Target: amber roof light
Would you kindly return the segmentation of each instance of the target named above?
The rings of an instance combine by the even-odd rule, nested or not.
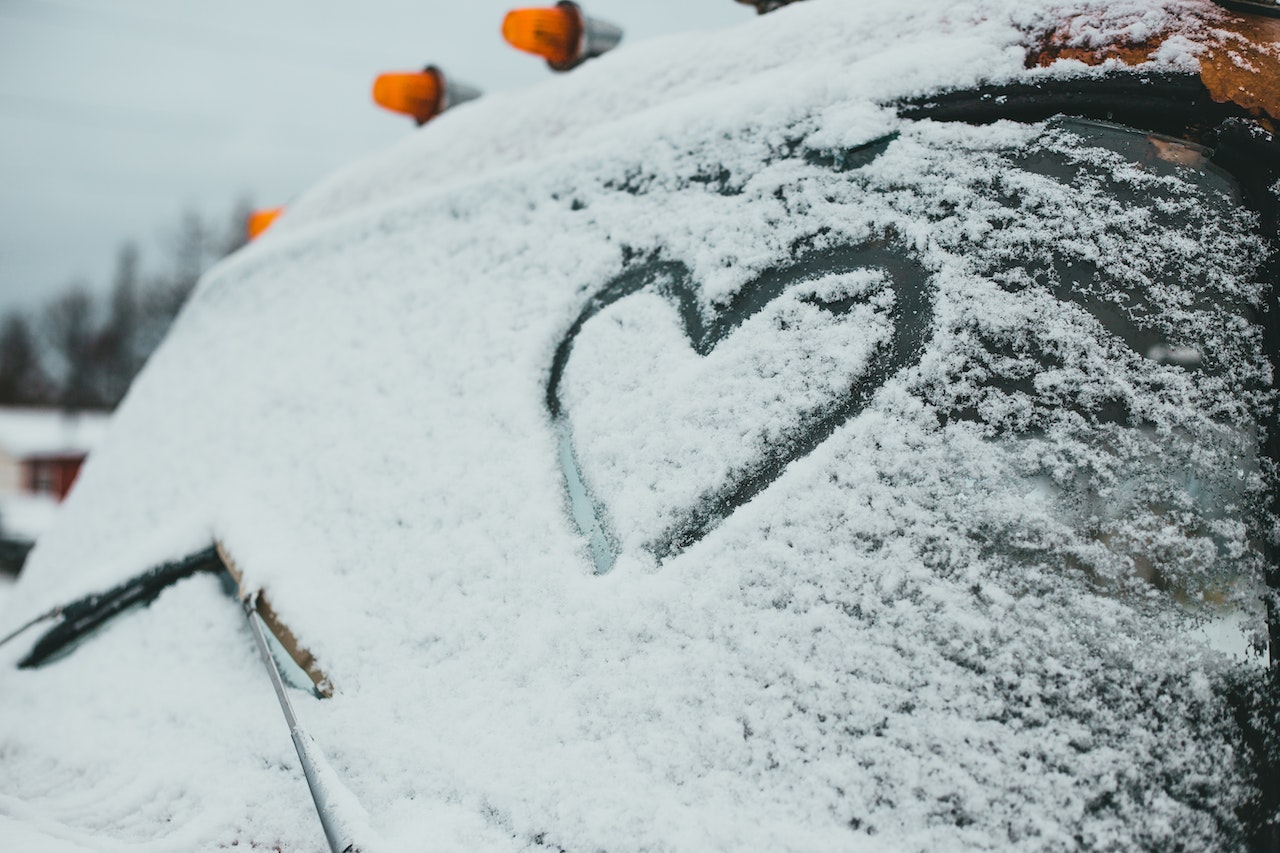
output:
[[[480,91],[474,87],[448,79],[440,69],[434,66],[429,66],[422,71],[382,73],[375,79],[372,91],[373,101],[385,109],[410,116],[420,126],[451,107],[480,96]]]
[[[755,7],[758,13],[762,15],[776,10],[798,0],[737,0],[737,2]]]
[[[622,30],[613,24],[585,16],[579,4],[564,0],[553,7],[522,8],[509,12],[502,23],[503,38],[515,48],[544,58],[552,69],[559,71],[569,70],[587,59],[600,55],[615,47],[622,38]]]
[[[271,226],[284,210],[284,207],[275,207],[255,210],[250,213],[246,219],[246,232],[248,239],[252,241],[258,237]]]

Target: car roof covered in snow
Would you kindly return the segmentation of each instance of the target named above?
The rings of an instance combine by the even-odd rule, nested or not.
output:
[[[966,322],[1074,355],[1036,391],[1072,402],[1122,393],[1155,435],[1191,435],[1236,460],[1251,439],[1221,424],[1250,422],[1233,389],[1264,384],[1260,345],[1233,318],[1261,300],[1251,271],[1264,252],[1226,182],[1192,206],[1177,174],[1125,174],[1181,222],[1224,241],[1206,261],[1182,232],[1060,192],[1034,169],[1013,189],[1051,223],[1080,223],[1074,238],[1099,268],[1115,259],[1107,235],[1136,226],[1149,243],[1114,274],[1148,283],[1152,304],[1204,334],[1210,380],[1139,354],[1093,345],[1094,326],[1006,288],[955,249],[1008,209],[988,198],[1017,150],[1085,163],[1077,144],[1036,124],[957,125],[904,120],[894,103],[996,84],[1098,76],[1118,69],[1071,60],[1028,68],[1028,50],[1070,16],[1091,22],[1066,36],[1082,46],[1168,34],[1144,70],[1189,74],[1226,12],[1197,0],[1062,2],[909,0],[883,4],[812,0],[727,30],[630,45],[556,80],[463,105],[304,193],[265,237],[210,271],[139,378],[0,615],[0,629],[218,541],[333,680],[334,697],[294,702],[387,849],[794,849],[1116,846],[1228,838],[1251,788],[1241,769],[1220,757],[1235,743],[1221,693],[1248,666],[1197,641],[1172,594],[1113,594],[1064,558],[1122,573],[1104,553],[1116,538],[1156,535],[1120,519],[1093,541],[1071,538],[1093,521],[1062,521],[1050,464],[1075,467],[1099,425],[968,392]],[[317,848],[321,836],[238,609],[211,577],[182,582],[44,670],[0,672],[0,814],[95,849],[207,849],[239,843]],[[883,246],[900,247],[937,293],[924,317],[944,330],[821,443],[780,460],[765,487],[682,540],[679,514],[752,465],[749,450],[791,441],[787,429],[835,392],[804,374],[814,359],[842,377],[866,372],[877,346],[897,347],[892,312],[905,296],[880,269]],[[850,247],[840,269],[748,316],[697,353],[684,339],[671,293],[687,280],[689,316],[711,317],[784,263]],[[566,485],[566,453],[607,519],[610,570],[600,574]],[[1159,290],[1160,265],[1182,253],[1203,267],[1212,306]],[[1123,445],[1096,465],[1140,515],[1152,502],[1124,492],[1148,450]],[[1031,215],[989,241],[1006,258],[1059,238]],[[1247,551],[1250,530],[1206,515],[1196,554]],[[591,303],[631,268],[645,270],[632,300]],[[827,154],[867,151],[856,181]],[[1034,425],[1032,438],[1004,441],[995,423]],[[1258,472],[1241,469],[1241,504],[1257,497]],[[939,196],[955,207],[944,221],[917,202]],[[938,415],[977,410],[986,423]]]

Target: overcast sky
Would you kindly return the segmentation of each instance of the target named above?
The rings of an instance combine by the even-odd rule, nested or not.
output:
[[[369,93],[373,77],[381,70],[410,70],[435,62],[455,77],[490,91],[526,86],[551,74],[539,59],[509,49],[498,34],[503,14],[517,4],[495,0],[373,0],[361,2],[313,0],[0,0],[0,309],[35,306],[76,279],[103,291],[120,242],[134,238],[142,248],[144,269],[159,267],[161,242],[187,207],[219,219],[229,214],[235,198],[248,195],[261,207],[282,203],[343,163],[414,132],[413,123],[372,106]],[[583,8],[625,28],[624,45],[672,32],[722,27],[753,17],[752,8],[728,0],[598,0]]]

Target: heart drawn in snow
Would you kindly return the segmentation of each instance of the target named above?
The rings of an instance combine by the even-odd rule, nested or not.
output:
[[[699,308],[697,288],[687,267],[678,261],[648,260],[625,270],[591,298],[556,348],[545,402],[559,432],[560,459],[576,522],[590,543],[597,571],[608,571],[621,547],[644,547],[660,559],[680,553],[774,481],[791,462],[810,453],[840,426],[863,411],[880,388],[921,354],[932,324],[932,293],[925,270],[905,247],[883,238],[860,245],[810,252],[753,280],[708,319]]]

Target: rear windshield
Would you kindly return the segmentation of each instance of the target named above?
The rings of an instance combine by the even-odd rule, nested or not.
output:
[[[660,559],[694,545],[803,457],[858,485],[851,499],[877,503],[881,524],[858,533],[870,548],[898,539],[939,568],[959,571],[977,564],[1021,568],[1023,578],[1064,577],[1140,600],[1155,590],[1196,611],[1249,613],[1258,628],[1268,481],[1259,460],[1270,375],[1258,320],[1266,246],[1233,178],[1209,162],[1209,151],[1188,143],[1105,123],[1060,118],[1043,124],[975,126],[926,122],[827,162],[827,174],[793,178],[779,196],[806,215],[821,210],[830,226],[796,243],[785,257],[732,293],[708,295],[683,261],[655,248],[602,288],[560,344],[547,402],[562,431],[561,461],[579,525],[592,539],[597,568],[607,570],[620,553],[645,553]],[[826,445],[839,430],[860,435],[838,458]]]

